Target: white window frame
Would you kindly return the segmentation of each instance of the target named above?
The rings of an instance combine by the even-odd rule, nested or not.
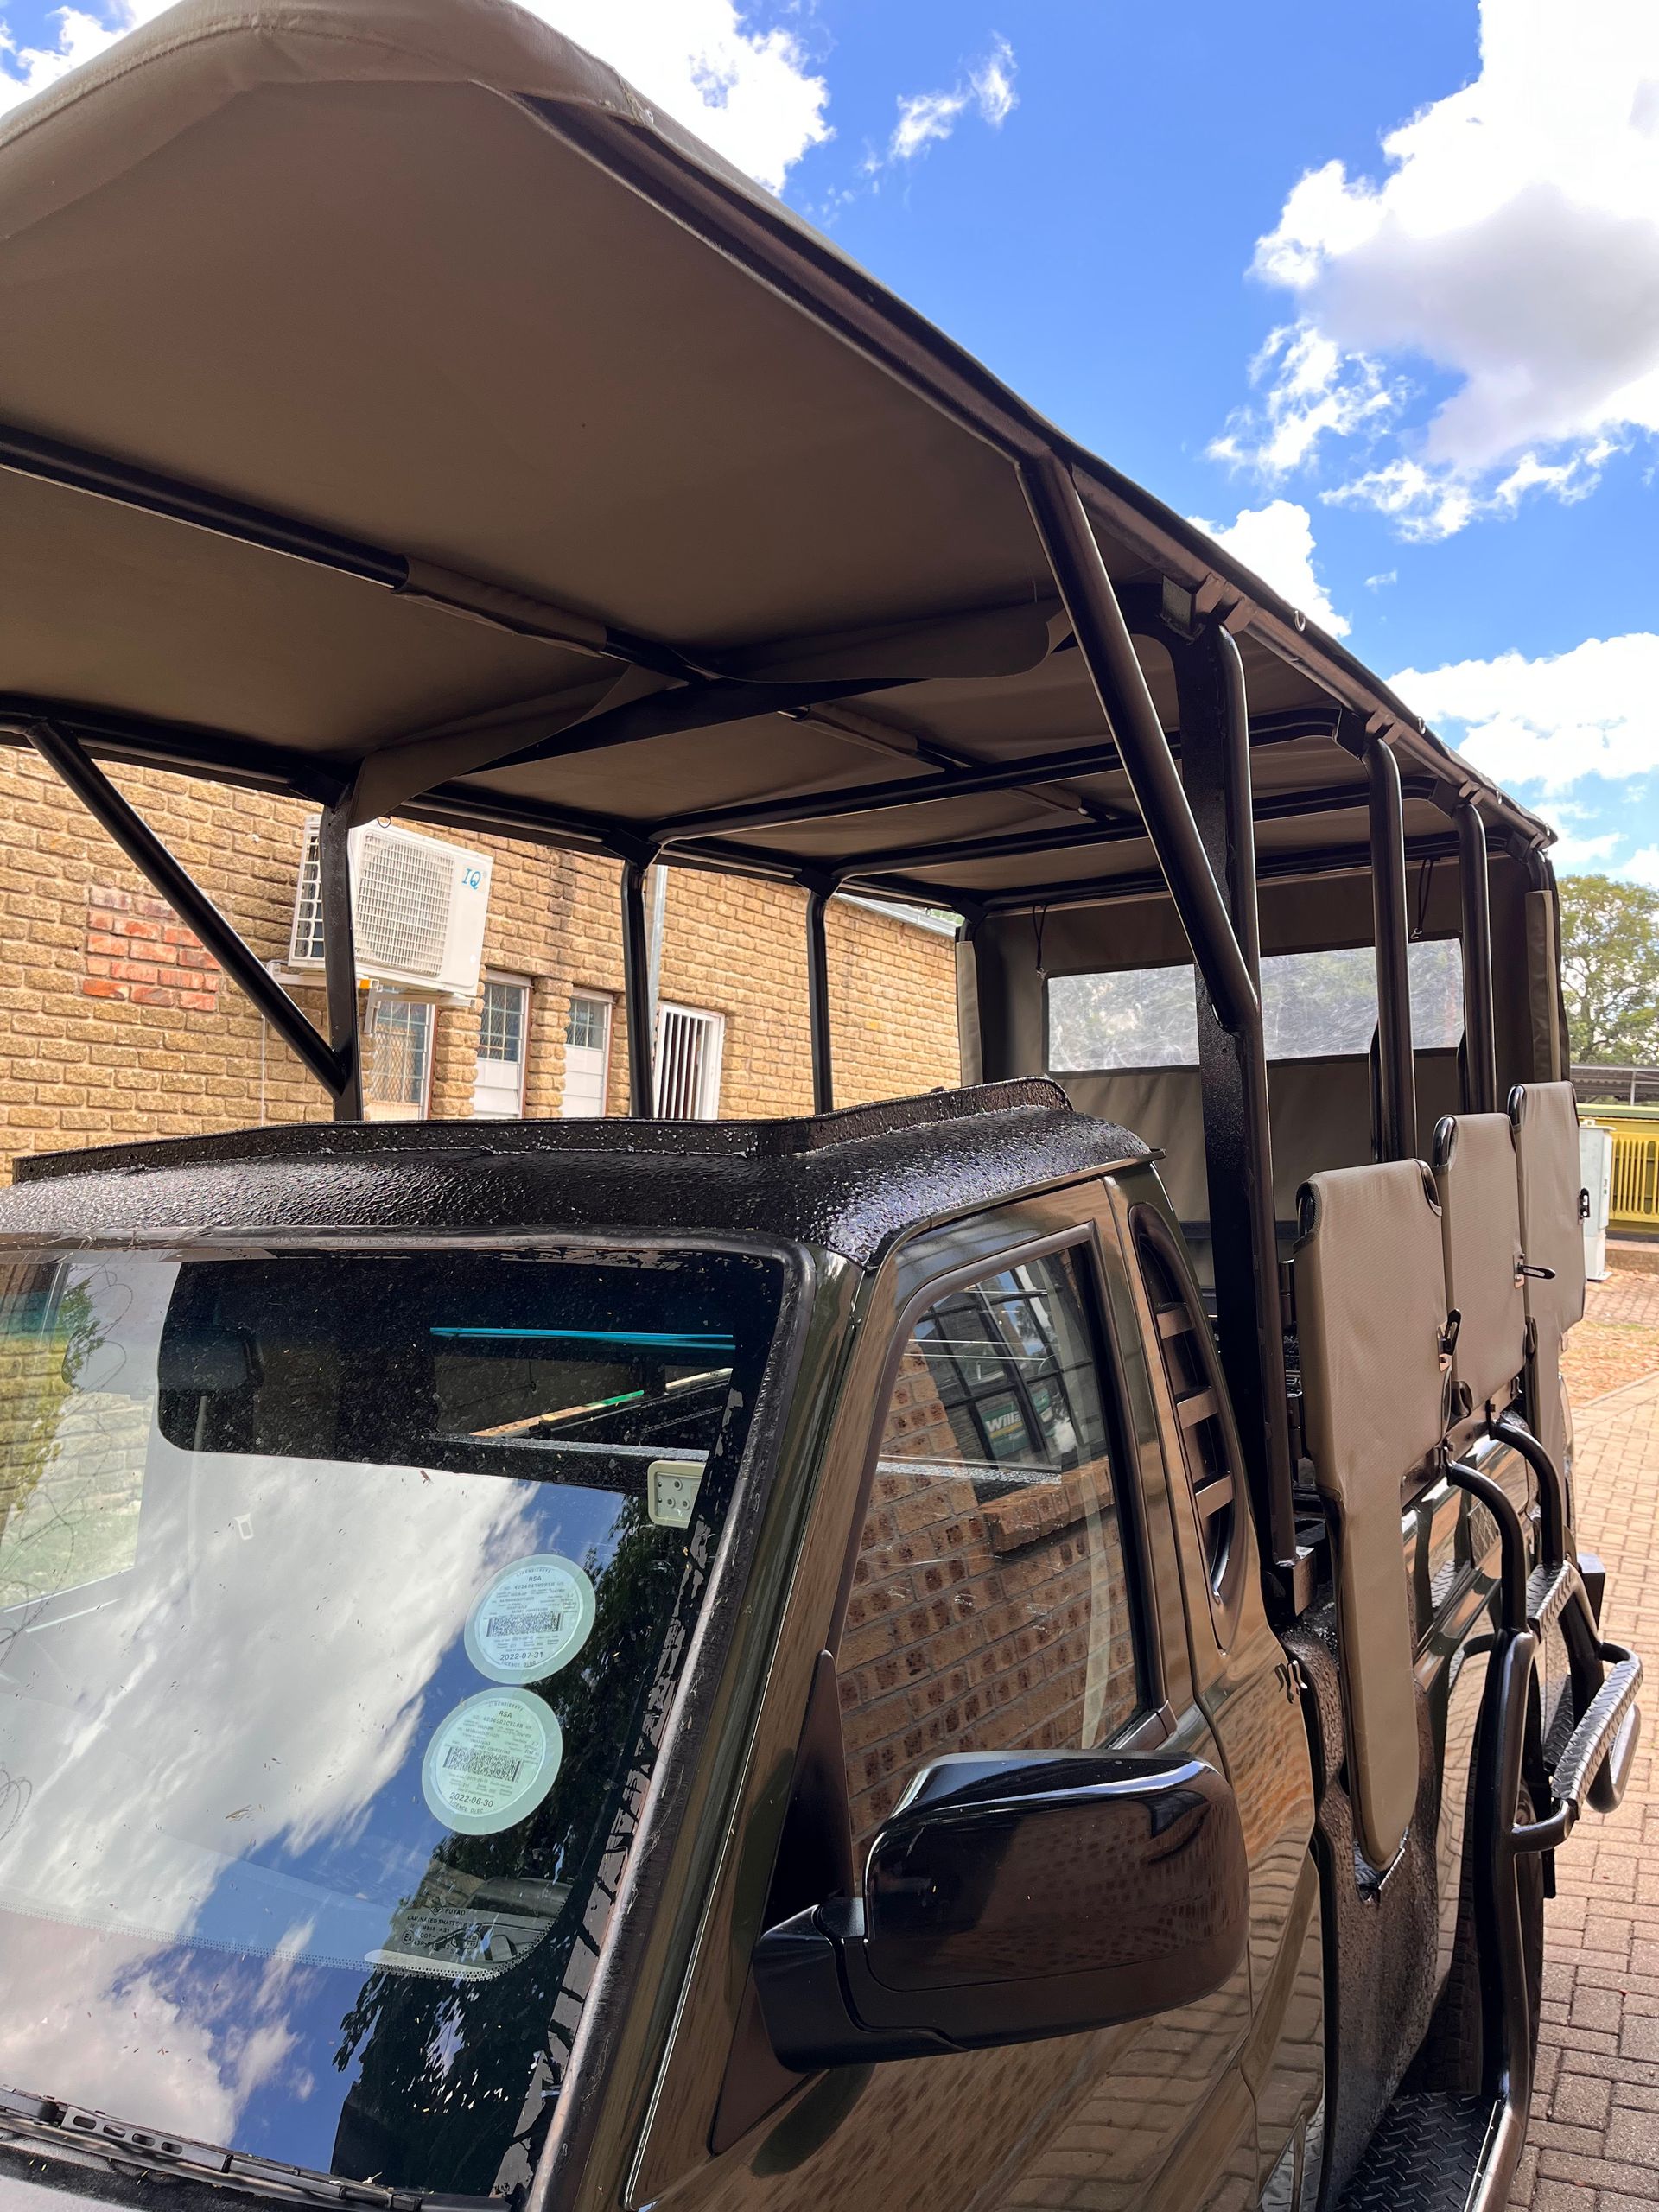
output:
[[[483,979],[479,1015],[479,1042],[476,1057],[472,1117],[488,1119],[520,1119],[524,1116],[533,989],[531,978],[506,972],[488,971]],[[519,995],[519,1053],[516,1064],[504,1059],[486,1058],[482,1050],[484,1009],[490,988],[516,991]],[[480,1104],[479,1088],[486,1082],[505,1090],[505,1079],[496,1075],[486,1076],[484,1070],[502,1071],[517,1065],[516,1097],[511,1107]]]
[[[712,1119],[718,1118],[726,1018],[723,1014],[664,1001],[658,1002],[653,1056],[653,1098],[656,1115],[661,1118]],[[669,1064],[664,1052],[664,1039],[674,1034],[677,1024],[682,1036],[688,1027],[702,1030],[702,1051],[688,1096],[677,1070]]]

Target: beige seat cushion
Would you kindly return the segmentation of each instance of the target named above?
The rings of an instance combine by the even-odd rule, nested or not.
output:
[[[1461,1316],[1453,1353],[1452,1378],[1467,1390],[1471,1405],[1479,1408],[1507,1392],[1525,1363],[1525,1300],[1517,1271],[1522,1251],[1516,1155],[1512,1126],[1506,1114],[1446,1116],[1435,1132],[1434,1162],[1440,1202],[1448,1305]]]
[[[1413,1634],[1402,1529],[1402,1484],[1407,1474],[1435,1446],[1443,1432],[1444,1385],[1439,1357],[1446,1314],[1440,1221],[1421,1163],[1399,1161],[1314,1175],[1303,1190],[1303,1232],[1294,1251],[1294,1285],[1307,1441],[1320,1491],[1335,1508],[1338,1612],[1348,1728],[1350,1783],[1361,1848],[1376,1866],[1389,1865],[1403,1840],[1415,1807],[1419,1778]]]
[[[1561,1336],[1583,1316],[1586,1290],[1583,1230],[1579,1202],[1582,1187],[1576,1099],[1569,1082],[1518,1085],[1511,1095],[1510,1110],[1516,1134],[1521,1230],[1524,1255],[1530,1265],[1554,1269],[1554,1281],[1527,1280],[1525,1292],[1528,1316]]]

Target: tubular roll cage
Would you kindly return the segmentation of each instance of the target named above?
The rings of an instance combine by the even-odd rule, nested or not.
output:
[[[1392,741],[1407,728],[1338,648],[1303,649],[1282,619],[1257,607],[1276,651],[1318,668],[1331,703],[1249,719],[1243,660],[1219,594],[1166,580],[1113,587],[1078,483],[1081,454],[991,378],[944,348],[919,318],[866,296],[832,257],[613,119],[529,100],[537,119],[619,181],[997,453],[1014,468],[1110,740],[990,765],[924,745],[931,774],[695,811],[647,825],[437,784],[397,802],[410,815],[606,854],[620,861],[631,1114],[654,1114],[645,881],[659,861],[789,880],[804,888],[814,1109],[834,1104],[825,907],[845,887],[957,911],[967,935],[995,912],[1169,893],[1201,978],[1198,1043],[1221,1347],[1247,1456],[1255,1522],[1281,1589],[1295,1610],[1311,1574],[1296,1536],[1260,980],[1259,880],[1369,868],[1373,879],[1382,1156],[1414,1157],[1417,1124],[1407,960],[1407,864],[1455,854],[1460,860],[1467,1059],[1472,1106],[1497,1107],[1488,868],[1492,845],[1527,861],[1535,889],[1554,886],[1538,831],[1486,787],[1420,773],[1403,779]],[[31,745],[234,979],[329,1094],[337,1120],[361,1118],[364,1087],[346,836],[356,817],[357,779],[315,759],[264,750],[237,779],[310,798],[322,808],[319,847],[327,1034],[319,1031],[113,785],[92,754],[189,772],[225,772],[188,731],[0,696],[0,734]],[[684,688],[618,707],[509,756],[512,764],[780,712],[798,715],[899,684],[749,685],[693,664],[670,646],[594,624],[580,635],[551,611],[453,576],[449,604],[477,619],[676,677]],[[424,600],[435,595],[404,556],[84,450],[0,425],[0,467]],[[1046,781],[1110,769],[1125,772],[1138,812],[1129,817],[1072,800],[1057,827],[875,850],[825,869],[721,835],[1014,789],[1040,799]],[[1251,747],[1323,734],[1365,763],[1370,842],[1255,861],[1255,822],[1355,809],[1351,791],[1322,790],[1252,801]],[[974,896],[928,881],[931,862],[1041,855],[1147,837],[1156,871]],[[1176,671],[1179,737],[1166,736],[1132,643],[1137,634],[1167,648]],[[1404,798],[1429,799],[1451,818],[1446,835],[1405,836]],[[1090,497],[1131,513],[1093,465]]]

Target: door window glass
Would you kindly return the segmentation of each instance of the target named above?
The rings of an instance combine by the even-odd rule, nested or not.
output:
[[[916,1323],[900,1361],[886,1416],[838,1659],[849,1798],[858,1856],[923,1765],[953,1751],[1093,1748],[1113,1738],[1141,1707],[1120,1487],[1077,1255],[1066,1250],[1014,1266],[944,1296]]]
[[[377,1120],[414,1120],[425,1116],[429,1087],[434,1012],[433,1004],[377,987],[370,990],[363,1026],[365,1110],[366,1118]]]
[[[591,1118],[602,1116],[606,1112],[612,1006],[609,999],[595,993],[578,992],[572,995],[567,1021],[565,1071],[563,1111],[565,1117]]]
[[[474,1117],[513,1118],[523,1111],[529,986],[521,981],[492,977],[486,982],[481,1006],[474,1102]]]

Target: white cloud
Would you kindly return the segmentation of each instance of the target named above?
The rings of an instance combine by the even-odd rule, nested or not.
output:
[[[1550,849],[1550,858],[1558,872],[1600,867],[1610,861],[1622,840],[1621,833],[1615,831],[1587,836],[1559,833],[1556,843]]]
[[[1659,846],[1649,846],[1636,853],[1617,873],[1652,887],[1659,888]]]
[[[1382,141],[1388,171],[1379,182],[1332,162],[1300,178],[1256,253],[1255,273],[1296,299],[1296,317],[1270,340],[1272,379],[1261,403],[1229,426],[1218,450],[1277,474],[1308,461],[1322,441],[1399,427],[1382,363],[1427,362],[1453,386],[1401,456],[1359,473],[1338,496],[1380,506],[1410,537],[1445,537],[1479,514],[1511,512],[1527,494],[1583,497],[1609,457],[1633,435],[1659,431],[1659,10],[1651,0],[1482,0],[1481,71],[1472,83],[1430,105]]]
[[[1466,660],[1430,671],[1406,670],[1389,679],[1393,688],[1414,709],[1457,739],[1461,752],[1502,783],[1539,783],[1548,791],[1564,791],[1586,778],[1627,779],[1659,768],[1659,633],[1637,632],[1604,639],[1592,639],[1560,655],[1529,658],[1515,651],[1488,660]]]
[[[866,167],[873,170],[890,162],[912,160],[932,143],[948,138],[970,106],[990,127],[999,128],[1018,101],[1014,84],[1016,65],[1009,41],[999,36],[989,51],[950,89],[901,97],[898,100],[899,120],[890,137],[885,156],[874,156]]]
[[[1241,511],[1231,525],[1219,526],[1195,517],[1192,520],[1332,636],[1341,637],[1348,632],[1350,622],[1335,610],[1313,567],[1314,543],[1308,509],[1284,499],[1277,499],[1259,509]]]
[[[521,4],[619,70],[640,92],[770,189],[780,190],[788,171],[809,149],[831,135],[823,112],[830,95],[824,79],[810,72],[800,41],[785,29],[751,29],[736,0],[521,0]],[[162,0],[115,0],[102,14],[73,6],[56,11],[57,42],[48,48],[19,48],[0,25],[0,109],[15,105],[162,10]]]

